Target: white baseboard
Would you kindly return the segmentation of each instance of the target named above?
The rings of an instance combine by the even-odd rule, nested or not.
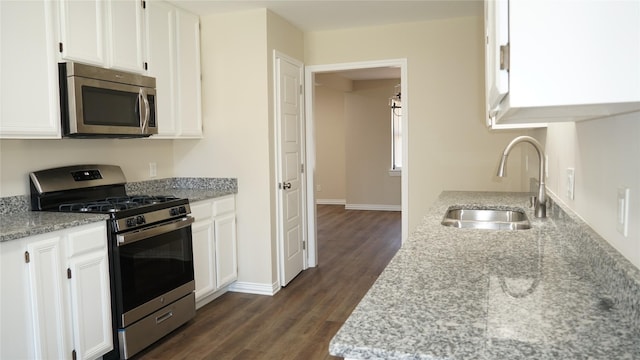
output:
[[[345,205],[346,203],[345,199],[316,199],[316,204],[325,205]]]
[[[257,283],[241,282],[235,282],[229,286],[228,290],[230,291],[237,292],[272,296],[276,294],[281,288],[277,282],[270,284]]]
[[[344,209],[351,210],[360,210],[383,211],[402,211],[401,205],[393,205],[371,204],[346,204]]]

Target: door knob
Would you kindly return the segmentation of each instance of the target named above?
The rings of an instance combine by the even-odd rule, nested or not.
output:
[[[290,189],[292,185],[291,184],[290,182],[285,182],[287,183],[283,183],[283,189]]]

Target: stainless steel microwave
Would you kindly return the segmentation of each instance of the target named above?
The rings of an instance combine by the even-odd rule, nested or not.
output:
[[[132,73],[98,67],[74,62],[59,63],[60,103],[63,134],[66,137],[111,137],[116,138],[139,137],[146,137],[157,133],[156,100],[155,78]]]

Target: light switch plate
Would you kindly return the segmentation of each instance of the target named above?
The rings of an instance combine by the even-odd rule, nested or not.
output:
[[[616,228],[619,233],[626,237],[628,236],[628,221],[629,203],[630,189],[619,187],[617,193],[617,217]]]
[[[571,200],[574,200],[575,180],[575,169],[573,168],[568,168],[567,171],[567,198]]]
[[[545,163],[544,174],[546,180],[549,176],[549,159],[548,155],[545,154]]]

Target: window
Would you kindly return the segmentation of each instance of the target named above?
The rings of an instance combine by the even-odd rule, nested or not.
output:
[[[389,100],[391,111],[391,137],[392,135],[391,148],[391,171],[400,171],[402,166],[402,123],[401,118],[402,118],[401,95],[398,91],[397,94]]]

